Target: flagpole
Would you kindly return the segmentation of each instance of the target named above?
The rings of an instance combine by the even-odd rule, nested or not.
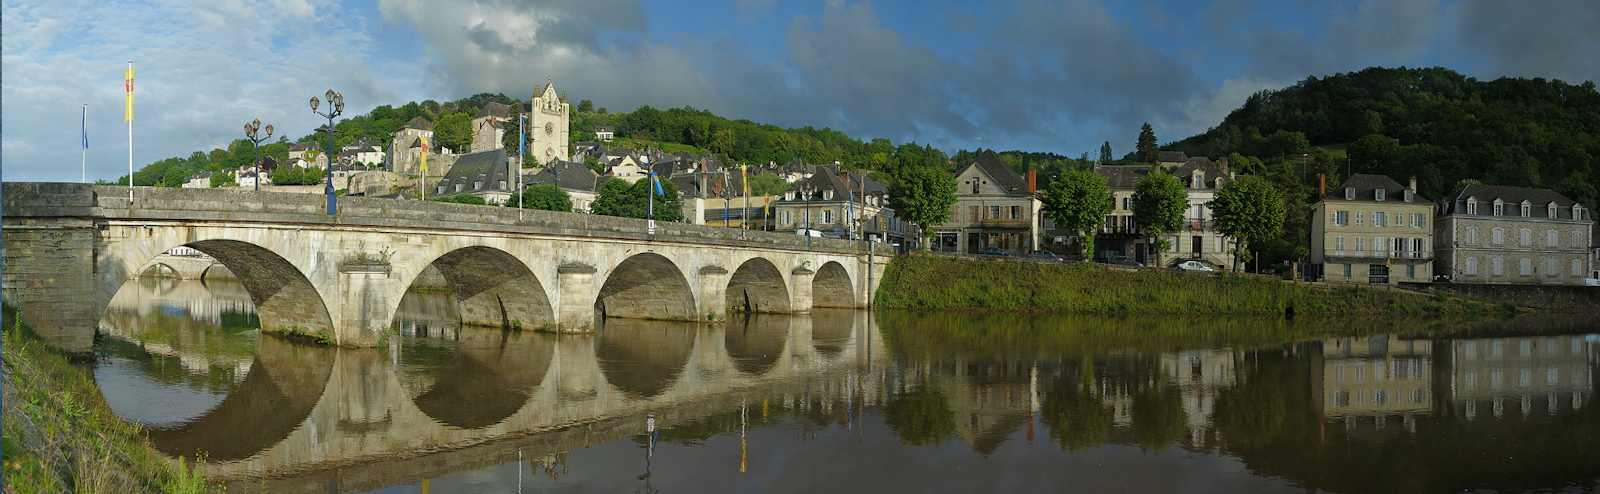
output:
[[[87,140],[86,125],[86,119],[87,103],[84,103],[82,109],[82,117],[81,121],[82,125],[82,138],[81,165],[82,177],[80,181],[83,183],[87,183],[86,176],[86,153],[88,144]]]
[[[125,120],[127,124],[128,136],[128,165],[129,207],[133,207],[134,197],[133,145],[134,70],[133,63],[129,59],[126,77]]]
[[[524,204],[521,170],[525,154],[526,139],[525,122],[525,115],[519,115],[519,151],[516,166],[516,175],[519,216],[519,221],[522,219]],[[559,180],[556,185],[559,189]]]

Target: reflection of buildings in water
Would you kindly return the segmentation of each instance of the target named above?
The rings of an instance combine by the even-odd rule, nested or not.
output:
[[[1018,427],[1028,424],[1039,408],[1038,369],[1035,363],[1016,360],[973,362],[961,361],[929,364],[926,369],[929,373],[942,376],[936,381],[949,401],[950,409],[954,417],[956,435],[981,454],[988,455],[1005,442]]]
[[[1431,373],[1433,344],[1430,340],[1404,339],[1395,335],[1381,335],[1368,338],[1340,338],[1324,340],[1321,347],[1320,364],[1313,360],[1313,385],[1317,408],[1325,418],[1345,418],[1347,426],[1354,427],[1357,417],[1371,417],[1380,427],[1393,415],[1401,415],[1408,430],[1414,425],[1414,415],[1431,413],[1433,394]]]
[[[1479,406],[1488,406],[1494,417],[1501,418],[1509,405],[1525,416],[1540,408],[1553,415],[1563,408],[1574,410],[1584,407],[1593,387],[1593,369],[1600,341],[1593,335],[1552,336],[1459,340],[1447,342],[1450,359],[1449,383],[1453,408],[1467,420],[1474,420],[1480,412]]]
[[[252,366],[251,356],[238,350],[249,351],[254,334],[236,333],[222,337],[229,341],[217,346],[217,328],[235,331],[259,326],[250,297],[241,284],[234,282],[145,278],[126,281],[108,305],[97,328],[100,334],[139,344],[143,351],[151,354],[175,357],[181,366],[192,375],[205,375],[217,366],[234,367],[235,382],[242,380]]]
[[[1233,386],[1237,381],[1236,367],[1237,355],[1232,349],[1190,350],[1165,353],[1160,356],[1162,370],[1171,380],[1171,384],[1182,391],[1181,403],[1187,418],[1191,446],[1204,443],[1206,433],[1211,429],[1216,398],[1221,390]]]
[[[234,314],[245,315],[249,320],[254,321],[255,307],[249,294],[240,283],[228,281],[175,280],[171,279],[145,278],[127,280],[113,297],[106,309],[108,315],[115,313],[129,313],[145,316],[155,313],[164,313],[182,316],[219,326],[223,325],[223,314]],[[103,319],[100,331],[126,335],[126,330]]]

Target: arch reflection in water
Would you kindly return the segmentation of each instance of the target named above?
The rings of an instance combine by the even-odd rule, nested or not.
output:
[[[725,348],[736,370],[755,377],[770,371],[787,350],[787,342],[793,318],[746,314],[728,318],[724,340]]]
[[[490,328],[462,327],[454,331],[439,333],[449,338],[411,338],[398,350],[399,376],[417,408],[436,422],[463,429],[475,429],[498,424],[527,405],[532,392],[544,379],[553,361],[555,336]]]
[[[156,449],[168,455],[195,457],[203,455],[213,461],[229,461],[247,458],[283,440],[303,422],[321,398],[331,373],[335,350],[294,344],[272,336],[259,338],[256,356],[245,379],[220,404],[198,417],[171,427],[150,428],[149,436]]]
[[[682,374],[694,347],[695,336],[700,326],[694,323],[611,319],[598,331],[595,349],[598,365],[608,382],[630,397],[647,398],[659,395]]]
[[[828,357],[837,357],[849,345],[850,339],[855,330],[856,321],[860,316],[859,311],[835,309],[831,310],[813,310],[810,318],[812,338],[812,345],[819,354]]]

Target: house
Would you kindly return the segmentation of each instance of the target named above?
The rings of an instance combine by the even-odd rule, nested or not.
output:
[[[1435,236],[1441,242],[1435,247],[1435,272],[1448,275],[1457,283],[1579,284],[1593,273],[1592,247],[1594,223],[1590,212],[1580,204],[1550,189],[1491,185],[1465,185],[1437,204],[1433,228]]]
[[[503,147],[491,150],[460,155],[449,169],[431,192],[430,196],[443,196],[470,193],[481,197],[490,202],[502,202],[513,194],[515,177],[509,168],[510,163]]]
[[[595,132],[595,138],[600,141],[606,142],[610,142],[614,140],[614,136],[615,130],[614,126],[597,126]]]
[[[309,141],[307,142],[300,142],[291,144],[289,149],[288,158],[292,161],[298,159],[302,160],[307,163],[301,166],[307,167],[326,168],[328,161],[328,157],[322,151],[320,144],[315,141]]]
[[[1170,256],[1163,256],[1163,264],[1169,266],[1185,261],[1193,260],[1217,267],[1231,267],[1235,261],[1235,240],[1216,231],[1213,213],[1207,205],[1215,198],[1215,194],[1229,181],[1235,179],[1235,174],[1228,167],[1226,157],[1216,163],[1205,157],[1190,157],[1170,172],[1187,190],[1188,205],[1180,231],[1165,233],[1164,238],[1171,247]]]
[[[366,139],[359,140],[366,142],[359,146],[353,146],[348,144],[342,147],[340,154],[339,161],[347,164],[380,165],[384,163],[385,155],[376,142]]]
[[[817,232],[814,236],[857,239],[863,238],[863,234],[879,234],[879,239],[883,239],[883,228],[878,228],[879,218],[892,219],[892,210],[888,209],[884,196],[869,192],[864,201],[860,194],[862,176],[839,171],[837,165],[817,166],[816,171],[811,177],[800,182],[782,196],[771,201],[772,231],[802,233],[809,231]],[[903,226],[903,222],[895,222],[895,226]]]
[[[537,173],[524,175],[524,186],[552,184],[567,192],[572,204],[573,212],[591,213],[591,206],[597,196],[599,185],[611,177],[602,176],[580,163],[568,161],[555,161],[548,164]]]
[[[1133,211],[1133,197],[1136,184],[1151,173],[1154,165],[1102,165],[1096,162],[1092,171],[1105,179],[1113,199],[1112,210],[1098,230],[1093,232],[1095,252],[1082,252],[1085,257],[1102,258],[1124,255],[1142,263],[1150,261],[1147,238],[1134,222]]]
[[[1182,151],[1158,151],[1157,165],[1162,166],[1164,170],[1184,165],[1191,159]]]
[[[1039,248],[1043,227],[1040,218],[1041,204],[1037,196],[1033,170],[1026,181],[1000,159],[992,150],[986,150],[973,161],[956,171],[956,200],[950,220],[931,229],[936,241],[933,249],[954,252],[975,253],[986,247],[995,247],[1012,254],[1024,254]]]
[[[214,172],[210,171],[203,171],[198,174],[188,177],[181,186],[183,188],[211,188],[210,180]]]
[[[1417,194],[1415,177],[1405,187],[1387,176],[1372,174],[1355,174],[1332,191],[1320,190],[1320,199],[1312,206],[1311,225],[1311,263],[1322,265],[1323,280],[1332,283],[1395,284],[1401,282],[1426,282],[1432,279],[1433,263],[1434,231],[1429,224],[1434,208],[1432,202]]]
[[[448,154],[446,150],[441,150],[436,144],[432,144],[434,127],[432,122],[418,116],[410,120],[394,133],[388,151],[387,162],[391,170],[402,175],[421,175],[421,159],[425,141],[429,142],[430,160],[434,157],[432,153]],[[445,166],[431,169],[430,172],[437,174],[439,170],[446,170]]]
[[[473,139],[470,149],[474,153],[503,147],[503,140],[505,133],[505,127],[509,119],[510,107],[504,103],[490,102],[483,107],[473,118],[471,124],[473,131]]]

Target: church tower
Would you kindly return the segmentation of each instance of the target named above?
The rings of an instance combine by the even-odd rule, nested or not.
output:
[[[547,165],[554,160],[571,160],[570,142],[570,107],[564,91],[558,95],[551,82],[541,86],[536,84],[536,89],[524,108],[524,112],[528,117],[528,152],[534,156],[540,165]]]

